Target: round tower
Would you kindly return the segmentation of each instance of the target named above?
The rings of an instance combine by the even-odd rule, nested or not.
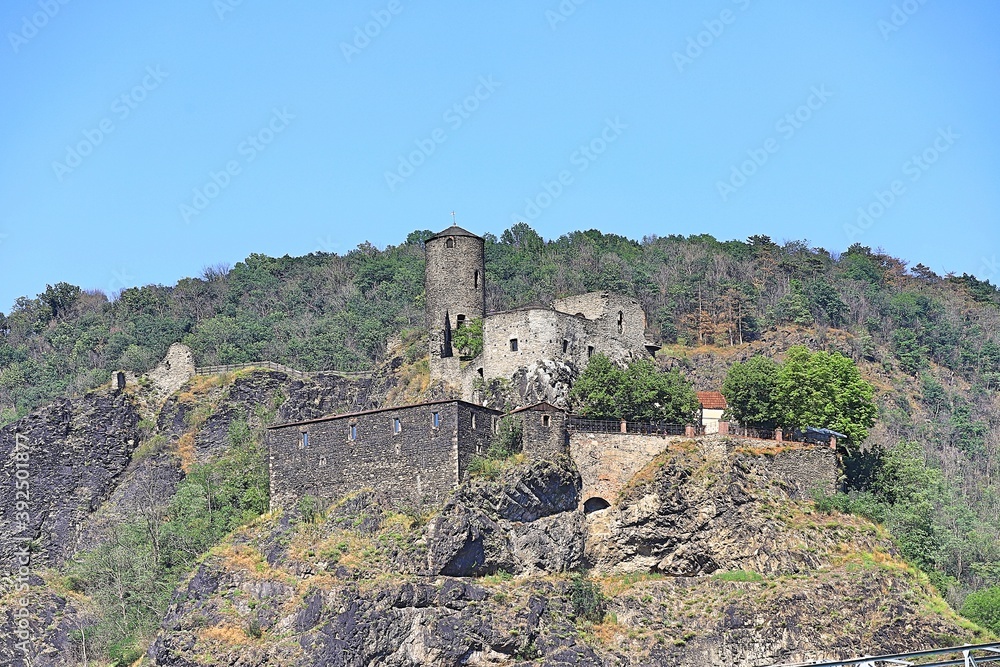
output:
[[[459,380],[459,359],[452,343],[452,333],[466,323],[485,316],[485,256],[483,239],[457,226],[453,226],[427,239],[425,243],[426,268],[425,273],[426,323],[429,336],[430,368],[431,378],[457,384]]]

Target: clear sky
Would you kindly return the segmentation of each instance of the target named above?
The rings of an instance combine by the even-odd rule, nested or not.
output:
[[[412,229],[444,229],[455,210],[460,226],[495,234],[524,219],[547,238],[590,227],[639,239],[646,235],[710,233],[723,240],[764,233],[776,240],[802,239],[837,252],[857,241],[942,272],[966,272],[999,281],[1000,229],[1000,4],[985,0],[848,0],[828,3],[748,0],[605,2],[591,0],[480,2],[391,0],[297,3],[232,0],[131,1],[7,0],[0,7],[0,82],[0,311],[60,280],[112,294],[125,286],[173,282],[221,262],[233,264],[252,252],[299,255],[318,250],[345,252],[367,240],[379,246],[401,242]]]

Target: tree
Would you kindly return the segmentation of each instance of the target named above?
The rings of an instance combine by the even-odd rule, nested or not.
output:
[[[730,413],[735,420],[745,425],[771,427],[775,426],[780,416],[780,412],[775,396],[779,371],[779,365],[768,357],[757,355],[742,363],[737,363],[730,367],[722,386],[722,392],[726,399]]]
[[[455,330],[452,335],[452,340],[454,347],[458,349],[463,357],[474,358],[483,352],[483,318],[475,318],[464,323]]]
[[[839,353],[811,352],[803,346],[792,346],[779,370],[775,396],[781,416],[781,424],[788,427],[803,427],[812,426],[829,428],[847,435],[850,442],[857,444],[866,438],[870,427],[874,425],[877,409],[874,400],[874,387],[862,377],[855,363]]]
[[[691,385],[678,371],[660,372],[650,360],[643,360],[631,363],[625,370],[617,367],[604,355],[599,354],[594,356],[571,390],[570,397],[579,413],[586,417],[664,421],[675,424],[686,424],[694,421],[699,405],[696,394]]]
[[[967,596],[960,613],[964,616],[995,633],[1000,633],[1000,587],[993,587],[988,589],[971,593]]]

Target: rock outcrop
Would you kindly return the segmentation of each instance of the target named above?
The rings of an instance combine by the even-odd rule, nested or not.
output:
[[[572,550],[579,480],[570,462],[536,462],[512,467],[498,480],[472,479],[428,522],[390,507],[374,493],[360,493],[331,508],[317,524],[285,515],[248,526],[208,558],[178,592],[148,656],[154,664],[189,667],[204,665],[443,665],[643,665],[754,667],[774,663],[857,655],[975,640],[975,635],[942,605],[924,578],[895,557],[892,545],[875,526],[854,517],[819,514],[764,462],[744,452],[713,460],[688,447],[676,447],[643,471],[609,509],[587,515],[588,552],[606,572],[588,581],[560,571],[578,560]],[[529,533],[531,558],[518,549]],[[602,537],[594,518],[604,521]],[[628,573],[614,573],[624,563]]]
[[[8,572],[14,561],[14,551],[22,541],[31,542],[33,567],[58,566],[76,550],[80,526],[113,492],[127,468],[138,441],[139,412],[129,395],[95,392],[79,399],[58,401],[0,429],[0,518],[0,570]]]

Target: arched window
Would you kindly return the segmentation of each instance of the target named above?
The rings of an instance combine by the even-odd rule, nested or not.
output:
[[[453,237],[449,237],[446,241],[446,248],[451,249],[455,247],[455,241]]]
[[[474,288],[478,289],[480,284],[480,272],[479,270],[475,270],[474,275]]]
[[[543,415],[542,418],[542,423],[543,427],[550,427],[551,425],[551,419],[550,415]]]

